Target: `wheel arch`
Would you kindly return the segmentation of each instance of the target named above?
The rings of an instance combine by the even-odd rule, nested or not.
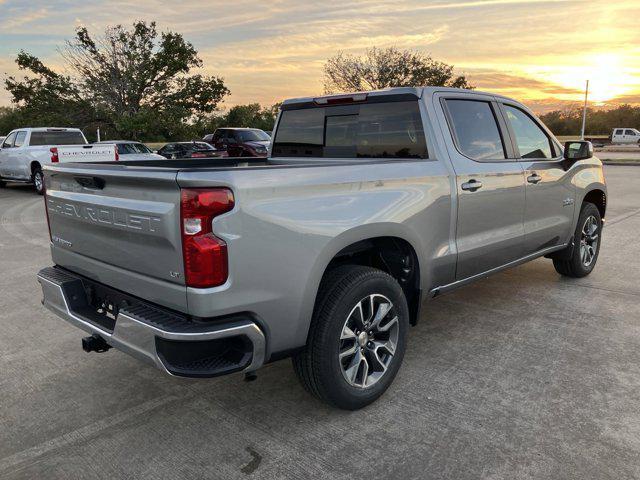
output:
[[[41,163],[37,160],[34,160],[30,162],[30,172],[32,177],[36,169],[38,168],[42,169],[42,167]]]
[[[595,187],[586,193],[583,198],[583,203],[588,202],[594,204],[598,208],[601,218],[604,220],[606,212],[607,202],[607,198],[605,190],[598,187]]]
[[[400,224],[385,224],[359,226],[342,233],[331,240],[318,257],[312,270],[306,289],[302,324],[305,331],[303,337],[307,337],[321,281],[331,268],[348,263],[373,266],[387,272],[398,280],[405,293],[410,311],[412,325],[418,322],[422,297],[422,287],[425,268],[419,254],[421,245],[419,237],[410,229]],[[410,273],[402,279],[402,258],[410,258]]]

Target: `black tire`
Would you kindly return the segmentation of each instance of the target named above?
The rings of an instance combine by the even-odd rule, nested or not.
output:
[[[3,178],[0,178],[0,188],[2,188],[6,186],[6,182],[1,179]]]
[[[585,202],[582,206],[574,235],[574,245],[567,250],[566,254],[553,259],[553,263],[556,270],[561,275],[574,278],[581,278],[590,274],[595,267],[598,257],[601,243],[602,227],[602,220],[598,208],[592,203]],[[591,256],[590,260],[587,265],[585,260],[583,247],[587,249],[587,244],[583,244],[585,237],[583,233],[586,223],[590,219],[595,219],[596,229],[594,233],[597,237],[597,244],[591,248],[594,251],[592,257],[588,252],[587,255]]]
[[[43,195],[45,192],[45,186],[43,173],[40,167],[35,167],[32,176],[32,181],[34,185],[36,191],[39,195]]]
[[[293,357],[293,365],[296,373],[306,390],[321,400],[342,409],[355,410],[372,403],[384,393],[393,381],[401,365],[406,347],[406,336],[409,324],[409,311],[404,293],[395,279],[383,271],[363,266],[348,265],[339,267],[326,274],[320,286],[306,348]],[[361,386],[355,386],[349,383],[346,370],[350,361],[348,357],[340,361],[339,356],[345,349],[341,336],[357,306],[372,297],[385,303],[388,298],[392,307],[379,323],[380,331],[376,330],[374,336],[368,338],[366,330],[360,331],[360,337],[353,336],[354,348],[363,352],[354,354],[351,365],[356,364],[354,379],[360,374],[364,379]],[[384,326],[389,329],[387,335],[394,335],[395,352],[386,357],[387,367],[378,372],[372,367],[370,372],[381,376],[371,380],[372,384],[368,385],[369,364],[373,364],[372,355],[379,361],[378,349],[368,347],[390,340],[380,339],[379,335],[385,337]],[[367,374],[356,359],[356,355],[367,363]],[[382,358],[389,353],[382,348]],[[372,342],[361,343],[370,338]]]

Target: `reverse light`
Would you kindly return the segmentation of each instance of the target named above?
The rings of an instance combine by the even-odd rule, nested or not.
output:
[[[228,188],[196,188],[196,189],[181,189],[181,230],[185,278],[186,286],[200,288],[207,288],[222,285],[228,279],[228,264],[227,245],[223,240],[215,236],[212,229],[213,218],[231,210],[234,205],[233,193]]]
[[[59,158],[58,151],[57,147],[51,147],[50,150],[51,155],[50,159],[52,163],[57,163],[59,162]]]

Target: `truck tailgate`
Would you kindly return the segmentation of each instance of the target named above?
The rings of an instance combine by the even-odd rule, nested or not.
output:
[[[179,310],[186,310],[186,300],[180,231],[180,193],[175,170],[147,169],[144,174],[114,165],[68,164],[63,167],[46,167],[46,199],[51,235],[53,260],[58,265],[103,283],[115,285],[120,289]]]
[[[117,160],[117,147],[113,144],[89,144],[85,145],[65,145],[55,147],[59,163],[88,161],[93,162],[107,162]]]

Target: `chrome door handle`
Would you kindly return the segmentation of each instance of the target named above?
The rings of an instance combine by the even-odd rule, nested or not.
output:
[[[536,184],[542,180],[542,177],[535,173],[534,173],[528,177],[527,178],[527,182],[532,184]]]
[[[481,182],[474,179],[472,179],[467,182],[463,183],[461,186],[462,190],[474,192],[479,189],[483,186]]]

